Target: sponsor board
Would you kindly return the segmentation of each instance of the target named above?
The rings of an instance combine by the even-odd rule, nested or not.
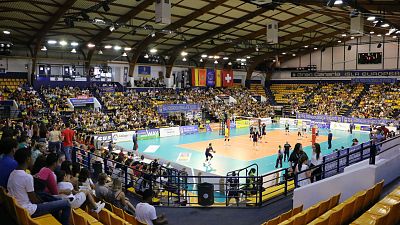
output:
[[[146,130],[140,130],[136,131],[138,138],[138,140],[144,140],[157,138],[161,135],[158,133],[160,133],[159,129],[148,129]]]
[[[280,118],[280,124],[289,124],[289,126],[297,126],[298,122],[298,121],[297,119],[285,118]]]
[[[197,125],[194,125],[190,126],[181,126],[180,129],[180,134],[182,135],[191,134],[198,133],[199,131],[198,127]]]
[[[175,136],[179,136],[180,134],[180,128],[178,127],[171,127],[169,128],[160,128],[160,137],[166,137]]]
[[[105,134],[97,134],[93,135],[95,141],[105,142],[109,142],[112,141],[112,133],[109,133]]]
[[[135,133],[135,131],[126,131],[128,132],[124,132],[112,133],[112,141],[115,142],[123,142],[132,141],[132,138]]]
[[[200,105],[198,104],[164,104],[158,107],[158,112],[161,113],[170,113],[181,112],[200,111],[201,109]]]
[[[337,130],[348,131],[350,129],[350,125],[349,123],[345,123],[331,122],[330,127],[331,130]]]
[[[248,120],[236,120],[235,125],[236,123],[236,128],[242,128],[249,127],[250,125],[250,121]]]
[[[266,118],[261,118],[261,124],[265,123],[266,124],[272,124],[272,118],[270,117]]]

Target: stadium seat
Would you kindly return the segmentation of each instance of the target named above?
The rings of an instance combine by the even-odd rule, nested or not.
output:
[[[299,206],[295,208],[293,208],[292,212],[292,216],[294,216],[299,213],[302,212],[303,208],[303,205],[302,205],[300,206]]]
[[[363,202],[362,208],[363,210],[368,208],[373,202],[374,193],[374,189],[372,188],[370,189],[368,189],[366,193],[365,198]]]
[[[120,218],[115,215],[111,214],[110,217],[110,223],[113,225],[124,225],[124,221]]]
[[[329,199],[327,200],[326,200],[320,203],[318,207],[318,216],[319,216],[325,213],[325,212],[329,210],[330,203],[330,199]]]
[[[351,219],[353,216],[352,211],[355,203],[354,199],[353,201],[346,203],[342,204],[342,209],[343,209],[342,213],[341,220],[340,224],[343,225],[348,224],[348,223]],[[337,209],[332,209],[335,210]]]
[[[138,224],[134,216],[129,214],[128,213],[124,211],[124,217],[126,221],[132,225],[136,225]]]
[[[303,212],[299,214],[294,218],[293,223],[293,225],[305,225],[306,223],[306,219],[307,213]]]
[[[113,205],[112,206],[112,212],[118,216],[119,217],[123,219],[125,219],[124,212],[123,210]]]
[[[306,216],[306,223],[308,223],[312,221],[316,218],[318,217],[318,215],[319,207],[315,206],[309,208],[307,213]]]
[[[329,208],[330,209],[334,208],[339,202],[341,194],[340,192],[339,194],[338,194],[334,196],[330,199]]]
[[[87,222],[84,217],[76,213],[75,210],[72,210],[73,224],[76,225],[87,225]]]
[[[352,212],[353,217],[358,215],[362,210],[363,204],[365,198],[365,194],[361,194],[363,195],[360,195],[356,197],[354,206]]]
[[[279,220],[280,220],[279,216],[277,217],[276,217],[272,219],[265,223],[265,225],[278,225],[279,224]]]
[[[373,189],[374,189],[373,194],[373,201],[376,202],[378,201],[382,190],[383,188],[384,182],[382,179],[382,181],[376,184]]]
[[[107,209],[103,209],[98,213],[99,217],[99,221],[105,225],[112,225],[111,222],[110,218],[110,214],[108,210]]]
[[[282,214],[281,215],[279,219],[279,222],[282,222],[290,218],[291,216],[292,218],[292,210],[291,210],[287,212]]]

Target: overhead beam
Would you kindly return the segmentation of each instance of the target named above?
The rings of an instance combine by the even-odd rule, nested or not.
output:
[[[225,2],[229,0],[218,0],[216,1],[211,3],[185,17],[165,27],[164,29],[169,30],[175,30],[179,28],[193,20],[198,17],[199,17],[204,14]],[[135,53],[130,61],[129,74],[129,76],[133,76],[135,66],[140,55],[150,44],[158,40],[166,35],[165,33],[156,33],[155,36],[156,37],[148,36],[142,41],[140,43],[135,49],[134,51]]]
[[[250,80],[253,72],[254,72],[256,67],[266,59],[273,56],[277,54],[277,53],[278,52],[274,51],[273,52],[269,52],[258,56],[254,58],[253,57],[253,61],[247,70],[246,80]],[[341,33],[341,31],[336,31],[320,36],[319,36],[313,39],[314,43],[315,42],[321,41],[328,38],[336,37],[334,36],[337,35]],[[300,42],[294,45],[290,45],[284,48],[280,49],[277,50],[280,52],[286,52],[290,51],[294,49],[303,47],[304,43]]]

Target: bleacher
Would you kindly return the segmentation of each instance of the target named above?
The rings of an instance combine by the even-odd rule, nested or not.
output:
[[[330,225],[346,225],[351,223],[355,225],[378,224],[384,225],[397,224],[391,222],[399,220],[400,198],[400,186],[390,194],[377,203],[376,203],[379,199],[383,186],[383,180],[367,190],[361,190],[346,200],[339,204],[341,193],[337,194],[326,200],[318,202],[309,208],[303,211],[298,209],[303,207],[302,205],[278,216],[262,224],[263,225]],[[374,204],[375,204],[370,210],[369,207]],[[362,214],[359,218],[355,220],[360,214]]]
[[[288,105],[294,102],[295,101],[300,105],[304,103],[309,94],[313,92],[313,90],[315,90],[317,86],[316,84],[271,84],[270,88],[274,96],[275,100],[278,104],[284,105]]]
[[[27,82],[27,79],[19,78],[0,78],[0,87],[2,94],[3,99],[8,99],[9,94],[10,93],[2,91],[5,89],[8,89],[11,93],[15,91],[19,87],[20,87]]]
[[[266,95],[264,87],[263,88],[262,84],[251,84],[250,87],[250,92],[255,95],[258,95],[266,97]]]

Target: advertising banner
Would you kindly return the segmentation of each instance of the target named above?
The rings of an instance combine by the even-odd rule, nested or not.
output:
[[[369,132],[370,130],[370,125],[360,124],[353,124],[355,125],[355,129],[353,130],[358,131],[364,131]]]
[[[352,78],[351,81],[351,83],[357,83],[374,84],[391,83],[396,83],[397,79],[395,78]]]
[[[179,136],[180,134],[180,128],[178,127],[171,127],[169,128],[160,128],[160,137],[166,137],[175,136]]]
[[[349,123],[345,123],[331,122],[330,125],[330,129],[334,130],[338,130],[347,131],[350,129],[350,125]]]
[[[112,133],[112,138],[113,142],[125,142],[132,141],[132,138],[135,133],[135,131],[125,131],[127,132],[122,132]]]
[[[272,118],[270,117],[266,118],[261,118],[261,124],[263,124],[263,123],[267,125],[268,124],[272,124]]]
[[[189,126],[181,126],[180,129],[180,134],[182,135],[191,134],[198,133],[199,131],[199,129],[197,125],[193,125]]]
[[[138,66],[138,75],[143,77],[150,78],[151,76],[151,66]]]
[[[250,121],[248,120],[236,120],[235,125],[236,123],[236,128],[242,128],[249,127],[250,125]]]
[[[212,87],[216,86],[215,85],[215,70],[213,69],[207,69],[207,75],[206,73],[207,79],[207,86]]]
[[[146,130],[138,130],[137,132],[138,140],[143,140],[157,138],[161,135],[158,133],[160,133],[159,129],[148,129]]]
[[[88,104],[94,104],[94,98],[92,97],[88,98],[70,98],[70,102],[74,105],[72,106],[84,106]]]
[[[97,134],[93,135],[95,141],[108,142],[112,141],[112,133],[108,133],[106,134]]]
[[[378,77],[382,76],[386,77],[391,76],[400,76],[400,70],[366,70],[364,71],[358,70],[356,71],[303,71],[291,72],[291,77],[362,77],[360,76],[367,77]]]
[[[181,112],[200,111],[201,109],[199,104],[165,104],[158,107],[158,112],[161,113],[168,113]]]

